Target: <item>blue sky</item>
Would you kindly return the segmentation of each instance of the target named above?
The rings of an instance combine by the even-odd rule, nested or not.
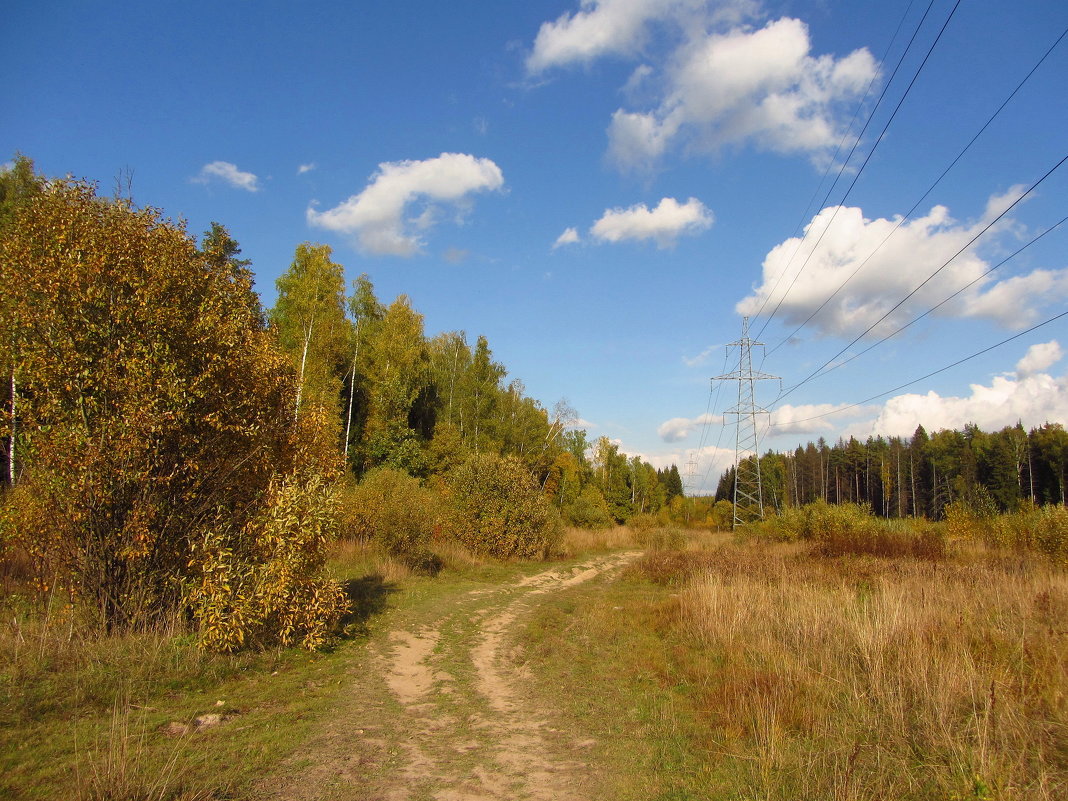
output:
[[[350,280],[366,271],[385,301],[405,292],[425,316],[427,334],[454,329],[487,336],[496,356],[547,408],[567,397],[593,436],[607,435],[659,466],[698,458],[694,487],[731,459],[734,434],[719,423],[737,388],[710,395],[710,377],[731,369],[723,345],[739,338],[744,311],[770,352],[761,367],[790,390],[874,323],[876,329],[838,358],[856,353],[975,280],[971,287],[884,344],[781,398],[762,446],[783,449],[819,436],[909,434],[919,422],[931,427],[1034,425],[1068,418],[1067,317],[975,359],[866,405],[810,419],[904,384],[1059,314],[1068,300],[1068,223],[983,278],[984,272],[1068,214],[1068,164],[1056,170],[901,307],[878,320],[1068,154],[1068,42],[1063,39],[929,196],[923,195],[1068,26],[1068,6],[1059,0],[963,0],[923,2],[612,0],[446,3],[409,0],[395,3],[148,2],[9,4],[0,38],[0,160],[23,151],[46,173],[92,178],[109,194],[119,170],[132,170],[134,200],[186,221],[198,236],[215,219],[228,227],[252,261],[265,305],[274,303],[274,282],[303,240],[330,243]],[[859,272],[808,324],[793,332],[859,266]],[[758,388],[758,402],[773,405],[778,382]],[[905,91],[948,17],[949,23],[905,96]]]

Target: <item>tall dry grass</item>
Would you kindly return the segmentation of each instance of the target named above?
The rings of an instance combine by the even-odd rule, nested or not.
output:
[[[566,526],[561,541],[554,555],[569,558],[610,550],[640,547],[640,534],[626,526],[615,526],[611,528],[593,530]]]
[[[1046,563],[992,558],[953,563],[855,557],[827,559],[800,545],[725,547],[703,557],[700,569],[678,596],[677,627],[701,658],[689,660],[698,708],[709,724],[704,745],[717,765],[724,787],[749,788],[745,797],[771,799],[1046,799],[1068,798],[1068,576]],[[654,570],[665,558],[651,556],[646,570]]]

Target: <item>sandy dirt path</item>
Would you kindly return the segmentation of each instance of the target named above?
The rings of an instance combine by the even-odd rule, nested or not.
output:
[[[434,611],[400,622],[396,629],[372,641],[353,672],[352,681],[336,712],[317,735],[279,771],[279,776],[263,786],[263,797],[281,799],[358,799],[362,801],[583,801],[596,797],[597,769],[586,757],[595,741],[552,727],[552,710],[529,691],[521,650],[514,640],[517,626],[547,596],[619,569],[638,554],[618,553],[594,557],[572,567],[552,569],[508,584],[466,592],[445,599]]]

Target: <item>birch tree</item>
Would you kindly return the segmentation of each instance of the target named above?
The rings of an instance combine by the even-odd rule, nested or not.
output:
[[[340,376],[345,374],[348,323],[345,316],[343,267],[331,260],[332,251],[329,246],[304,243],[298,246],[291,266],[277,281],[278,299],[269,316],[280,343],[293,359],[298,378],[298,387],[293,416],[299,417],[305,396],[312,395],[317,405],[336,412],[340,394]]]

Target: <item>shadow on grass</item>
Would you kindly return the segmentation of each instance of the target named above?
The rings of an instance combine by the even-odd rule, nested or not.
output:
[[[394,582],[386,582],[380,574],[369,574],[362,577],[349,579],[342,584],[350,610],[341,620],[342,629],[346,638],[358,638],[369,634],[369,622],[371,618],[386,611],[389,596],[400,591],[400,586]]]

